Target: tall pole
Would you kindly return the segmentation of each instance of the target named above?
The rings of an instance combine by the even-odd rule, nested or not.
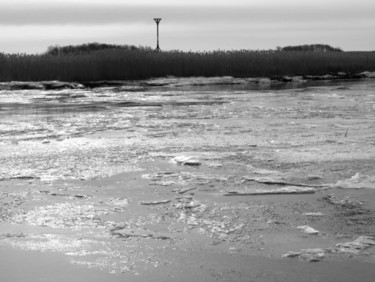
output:
[[[155,52],[161,52],[161,50],[159,46],[159,24],[161,20],[161,18],[154,18],[155,23],[156,21],[157,29],[157,46],[155,50]]]

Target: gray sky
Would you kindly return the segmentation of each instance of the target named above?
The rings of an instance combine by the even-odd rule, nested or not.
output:
[[[359,0],[355,1],[341,0],[217,0],[210,1],[198,0],[51,0],[0,0],[0,52],[13,53],[17,52],[36,53],[44,52],[51,45],[68,45],[92,42],[139,45],[155,47],[156,27],[153,17],[161,17],[160,30],[160,47],[165,50],[179,49],[184,50],[249,49],[274,49],[278,46],[319,43],[327,44],[347,50],[375,50],[375,0]]]

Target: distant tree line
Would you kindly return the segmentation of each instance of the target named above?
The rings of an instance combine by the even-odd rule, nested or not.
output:
[[[93,42],[95,43],[90,43],[78,45],[59,46],[57,45],[48,47],[46,54],[55,56],[62,55],[76,55],[88,53],[96,51],[112,49],[119,50],[119,49],[126,50],[151,50],[151,48],[149,47],[137,47],[133,45],[121,45],[107,44],[99,43]]]
[[[340,48],[336,48],[329,45],[323,44],[311,44],[307,45],[308,44],[304,45],[291,46],[281,47],[277,48],[282,51],[299,51],[310,52],[308,51],[317,52],[342,52],[344,51]]]

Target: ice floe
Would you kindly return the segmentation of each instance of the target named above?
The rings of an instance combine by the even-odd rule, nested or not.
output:
[[[339,188],[356,189],[360,189],[364,188],[369,189],[375,189],[375,176],[364,175],[360,173],[357,173],[348,179],[338,181],[335,185],[335,187]]]

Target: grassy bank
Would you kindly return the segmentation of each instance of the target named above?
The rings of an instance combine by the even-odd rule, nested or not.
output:
[[[146,79],[153,77],[160,77],[170,75],[182,77],[195,76],[222,76],[227,75],[237,77],[250,77],[292,75],[318,75],[341,72],[355,73],[367,70],[375,71],[375,52],[335,52],[289,51],[219,51],[199,53],[195,52],[185,52],[173,51],[157,53],[150,50],[108,49],[81,54],[62,54],[58,56],[49,54],[37,55],[30,55],[20,54],[14,55],[0,54],[0,81],[9,81],[13,80],[26,81],[58,80],[69,81],[126,80]]]

